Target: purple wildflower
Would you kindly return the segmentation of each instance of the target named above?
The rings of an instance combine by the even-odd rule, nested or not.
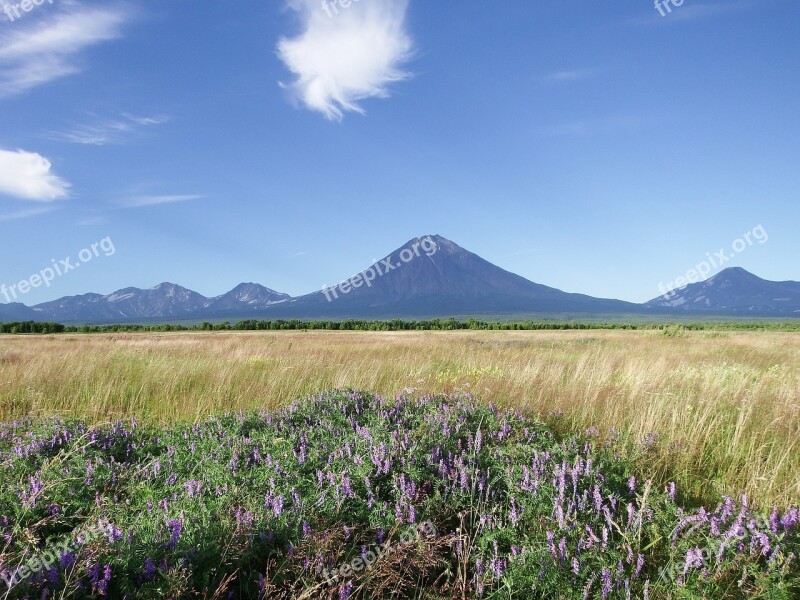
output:
[[[603,600],[605,600],[608,596],[612,590],[611,572],[607,568],[603,568],[601,573],[602,589],[602,596]]]
[[[676,490],[676,486],[674,482],[669,482],[667,486],[667,492],[669,497],[671,501],[675,502]]]
[[[703,551],[698,547],[696,547],[687,551],[683,573],[685,576],[692,568],[702,568],[705,564]]]
[[[348,581],[346,584],[339,588],[339,600],[347,600],[350,596],[353,586],[352,582]]]
[[[153,580],[157,571],[157,569],[151,557],[147,557],[144,564],[144,570],[143,574],[144,580],[148,582]]]
[[[176,519],[170,519],[167,524],[171,531],[170,540],[166,546],[170,549],[174,549],[181,535],[183,526],[180,520]]]

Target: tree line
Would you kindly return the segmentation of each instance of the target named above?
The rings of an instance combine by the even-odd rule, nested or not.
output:
[[[753,331],[762,330],[785,331],[800,331],[800,322],[777,322],[773,321],[753,322],[707,322],[678,324],[656,323],[590,322],[484,321],[473,319],[462,320],[449,318],[424,320],[346,320],[342,321],[324,320],[309,321],[299,320],[244,320],[232,323],[227,321],[218,323],[204,322],[197,324],[158,324],[66,325],[58,323],[33,321],[0,323],[0,334],[117,333],[203,331],[311,331],[315,330],[338,331],[439,331],[472,330],[523,331],[548,330],[659,330],[673,334],[683,331],[714,330],[732,330]]]

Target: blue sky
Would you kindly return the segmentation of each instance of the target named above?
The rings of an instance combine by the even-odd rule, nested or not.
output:
[[[12,284],[109,236],[116,250],[19,299],[29,305],[68,295],[176,282],[206,295],[218,295],[247,280],[295,295],[347,278],[413,237],[436,232],[506,269],[543,284],[598,296],[643,301],[659,294],[658,284],[675,278],[760,224],[770,239],[748,247],[724,266],[742,266],[769,280],[799,279],[800,235],[800,5],[794,0],[685,1],[663,17],[651,1],[437,2],[418,0],[360,0],[325,11],[320,0],[131,2],[54,0],[14,14],[15,2],[0,1],[12,14],[0,14],[0,283]]]

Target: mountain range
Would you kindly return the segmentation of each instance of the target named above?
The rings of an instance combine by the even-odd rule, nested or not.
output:
[[[523,316],[549,313],[570,316],[607,314],[652,315],[680,315],[684,314],[800,317],[800,282],[772,282],[761,279],[740,268],[727,269],[703,282],[691,284],[642,304],[569,293],[528,280],[494,265],[438,234],[411,240],[378,262],[337,286],[295,298],[254,283],[243,283],[224,295],[208,298],[173,283],[163,283],[150,289],[126,288],[107,295],[93,293],[67,297],[30,307],[17,303],[0,305],[0,322],[30,320],[69,323],[114,323],[160,321],[237,319],[251,318],[272,319],[414,318],[452,316]]]
[[[748,314],[760,315],[765,314],[776,314],[800,316],[800,282],[791,281],[775,282],[762,279],[740,267],[732,267],[724,270],[705,281],[691,284],[683,288],[651,300],[646,306],[656,309],[669,309],[697,313]]]

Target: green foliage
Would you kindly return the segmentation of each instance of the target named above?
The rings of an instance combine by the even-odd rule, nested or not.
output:
[[[658,490],[648,481],[632,481],[630,466],[618,459],[614,445],[599,446],[583,436],[559,437],[540,422],[475,402],[469,396],[385,399],[347,390],[311,397],[275,414],[240,413],[166,428],[129,422],[93,429],[80,422],[28,420],[0,425],[0,458],[4,471],[0,489],[1,569],[11,569],[101,523],[102,535],[60,556],[60,564],[17,582],[8,598],[386,598],[626,598],[793,598],[800,592],[796,559],[799,549],[797,509],[760,516],[741,501],[724,498],[716,509],[692,508],[670,489]],[[329,580],[327,573],[381,546],[392,548],[366,569]],[[436,531],[402,543],[400,535],[414,524],[431,522]]]
[[[0,334],[46,334],[63,333],[68,329],[65,326],[57,323],[47,322],[40,322],[28,321],[26,322],[18,322],[0,323]]]
[[[289,320],[244,320],[233,323],[227,321],[214,323],[208,322],[193,325],[181,324],[156,324],[68,325],[39,322],[24,322],[0,323],[0,334],[103,333],[168,332],[193,331],[298,331],[307,330],[349,331],[453,331],[457,330],[504,331],[571,330],[654,330],[673,337],[689,331],[800,331],[800,321],[706,322],[673,324],[669,323],[582,322],[532,321],[482,321],[473,319],[463,320],[448,318],[421,320],[346,320],[308,321],[295,319]]]
[[[685,337],[687,334],[687,327],[680,325],[669,325],[661,330],[662,335],[669,337]]]

